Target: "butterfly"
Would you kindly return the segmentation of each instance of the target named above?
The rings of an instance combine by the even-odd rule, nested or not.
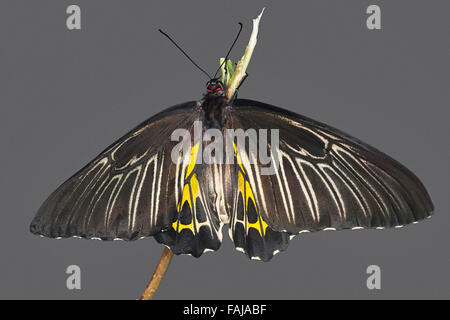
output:
[[[169,108],[151,117],[111,145],[54,191],[42,205],[30,225],[30,231],[34,234],[52,238],[76,237],[106,240],[134,240],[151,236],[177,254],[189,254],[197,258],[207,251],[216,251],[221,246],[223,225],[227,225],[229,234],[237,250],[244,252],[249,258],[268,261],[278,252],[286,250],[291,238],[299,233],[329,230],[400,227],[429,217],[433,211],[433,204],[424,186],[412,172],[382,152],[343,132],[324,124],[287,110],[264,103],[246,99],[228,98],[226,81],[213,77],[206,83],[206,92],[200,101],[190,101]],[[195,127],[201,122],[200,132],[207,133],[212,129],[218,132],[260,130],[278,130],[276,153],[273,141],[268,145],[269,152],[278,165],[273,174],[262,174],[265,165],[246,148],[236,148],[235,138],[223,135],[234,147],[230,163],[217,160],[214,156],[210,162],[199,161],[212,140],[196,138]],[[179,161],[173,161],[174,150],[180,142],[172,139],[173,132],[181,128],[190,135],[190,147],[188,152],[174,154]]]
[[[428,193],[416,176],[398,162],[370,146],[334,128],[289,111],[260,102],[244,99],[235,99],[232,103],[225,97],[223,84],[217,78],[207,82],[207,91],[202,100],[183,103],[170,108],[150,118],[103,151],[92,161],[61,185],[42,205],[29,227],[32,233],[52,238],[80,237],[107,240],[121,239],[130,240],[153,236],[159,242],[171,248],[175,254],[190,254],[198,258],[206,250],[218,250],[221,244],[223,224],[229,224],[229,234],[237,249],[246,253],[250,258],[268,261],[274,254],[287,248],[290,238],[299,233],[326,230],[399,227],[429,217],[434,209]],[[222,129],[279,129],[279,168],[274,175],[261,175],[259,164],[249,164],[244,157],[232,164],[198,164],[182,161],[176,164],[171,161],[171,152],[177,142],[170,139],[171,133],[179,127],[193,131],[195,120],[204,123],[204,131],[217,125]],[[193,151],[190,156],[201,156]]]

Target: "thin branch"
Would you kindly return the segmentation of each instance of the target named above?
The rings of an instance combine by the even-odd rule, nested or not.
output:
[[[265,8],[264,7],[259,16],[255,19],[253,19],[253,28],[248,45],[247,46],[244,55],[237,65],[234,73],[231,79],[229,84],[226,89],[226,94],[229,100],[232,98],[236,90],[239,86],[242,80],[245,76],[247,67],[248,67],[251,57],[257,42],[257,37],[259,25],[260,20]]]
[[[139,300],[151,300],[156,292],[169,266],[173,256],[173,252],[169,248],[165,247],[159,262],[149,283]]]

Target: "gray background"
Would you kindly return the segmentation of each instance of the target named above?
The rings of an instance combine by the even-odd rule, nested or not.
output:
[[[225,54],[237,30],[237,22],[243,21],[245,30],[233,53],[235,60],[241,57],[251,31],[251,21],[265,5],[258,44],[248,71],[250,75],[240,92],[240,97],[250,98],[281,106],[337,127],[375,146],[401,162],[418,175],[428,189],[436,208],[435,217],[420,224],[397,230],[325,232],[298,236],[292,240],[289,248],[268,263],[251,261],[235,250],[227,235],[220,250],[197,259],[187,256],[176,256],[156,298],[279,299],[328,298],[450,298],[449,266],[449,135],[449,3],[442,1],[289,1],[4,1],[0,3],[0,133],[1,150],[0,298],[50,298],[73,299],[84,298],[133,299],[138,297],[149,279],[163,249],[151,238],[133,242],[105,242],[74,239],[62,240],[41,239],[28,233],[28,225],[43,200],[61,183],[128,130],[155,113],[177,103],[202,97],[206,80],[156,29],[161,27],[171,34],[210,73],[218,67],[217,59]],[[82,8],[82,31],[68,31],[65,25],[66,7],[74,2]],[[82,291],[68,291],[65,286],[65,268],[75,263],[82,268]],[[382,31],[368,31],[365,25],[368,4],[379,4],[382,9]],[[382,268],[382,291],[369,291],[366,287],[366,266],[376,264]]]

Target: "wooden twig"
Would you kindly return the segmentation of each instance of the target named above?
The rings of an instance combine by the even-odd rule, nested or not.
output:
[[[237,64],[233,75],[229,81],[227,85],[226,92],[227,99],[231,99],[239,86],[241,82],[244,78],[246,74],[246,70],[249,64],[253,52],[257,42],[257,38],[260,20],[265,8],[264,7],[259,16],[255,19],[253,19],[253,28],[249,42],[247,46],[243,57]]]
[[[139,300],[151,300],[156,292],[169,266],[173,256],[173,252],[169,248],[165,247],[159,262],[149,283]]]

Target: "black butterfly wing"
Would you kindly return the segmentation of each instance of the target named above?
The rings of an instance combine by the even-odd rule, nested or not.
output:
[[[223,176],[222,172],[224,166],[203,163],[202,150],[206,145],[203,141],[191,139],[190,150],[185,156],[179,157],[186,160],[184,166],[179,166],[182,179],[182,184],[179,189],[179,195],[175,200],[177,204],[176,213],[174,217],[170,228],[155,235],[155,238],[158,242],[170,247],[175,254],[189,254],[195,257],[199,257],[204,251],[214,251],[219,249],[222,241],[222,228],[224,223],[219,217],[217,200],[223,189],[221,181]],[[195,133],[191,131],[190,134],[194,138]]]
[[[231,188],[232,192],[228,200],[229,206],[229,236],[233,241],[237,250],[245,253],[249,258],[258,260],[269,261],[278,251],[283,251],[287,248],[291,233],[289,232],[277,230],[273,226],[269,226],[257,198],[257,185],[252,185],[251,181],[258,181],[259,170],[252,171],[247,164],[249,163],[249,159],[246,153],[238,151],[239,147],[235,146],[235,155],[236,165],[232,167],[230,178],[232,182]],[[232,121],[232,126],[236,128],[243,128],[236,121]]]
[[[155,236],[156,240],[170,247],[176,254],[187,253],[198,257],[206,250],[218,250],[222,241],[221,229],[224,223],[230,222],[230,235],[238,249],[247,253],[249,257],[267,261],[277,252],[286,249],[290,237],[297,232],[352,228],[381,228],[399,226],[420,220],[432,214],[432,204],[422,184],[410,171],[384,154],[354,138],[328,126],[285,110],[250,100],[236,100],[231,109],[227,109],[228,119],[225,129],[280,129],[280,169],[273,175],[261,175],[261,165],[249,165],[249,155],[235,151],[237,164],[197,164],[195,149],[198,141],[193,141],[189,162],[175,165],[171,159],[171,153],[176,143],[169,139],[175,129],[186,128],[194,138],[193,127],[196,120],[203,121],[205,115],[197,102],[190,102],[173,107],[149,119],[109,147],[90,163],[63,184],[44,202],[30,226],[31,232],[49,237],[74,237],[133,240],[141,237]]]
[[[376,149],[336,129],[286,110],[251,100],[238,99],[233,104],[230,114],[230,126],[234,129],[279,129],[279,168],[274,175],[261,175],[261,165],[249,165],[248,156],[244,153],[241,159],[243,170],[253,192],[255,211],[259,212],[262,219],[272,231],[286,234],[277,235],[275,250],[283,250],[286,245],[284,240],[287,235],[310,231],[370,228],[398,227],[424,219],[432,214],[433,205],[424,187],[415,175],[399,163]],[[259,239],[259,257],[265,254],[265,260],[271,257],[270,246]],[[266,237],[250,228],[240,227],[244,235],[239,237],[249,237],[249,229],[258,238]],[[235,234],[234,239],[236,245],[250,255],[251,246],[242,241],[238,245]],[[242,206],[232,212],[232,217],[242,216]],[[230,233],[234,232],[232,223]]]
[[[42,205],[29,227],[32,233],[48,237],[69,237],[98,238],[104,240],[111,240],[115,239],[132,240],[142,237],[151,236],[170,228],[176,213],[176,205],[177,187],[183,183],[179,168],[171,160],[171,151],[175,143],[170,138],[172,132],[178,128],[190,128],[201,116],[197,102],[189,102],[172,107],[150,118],[110,146],[91,162],[61,185]]]

